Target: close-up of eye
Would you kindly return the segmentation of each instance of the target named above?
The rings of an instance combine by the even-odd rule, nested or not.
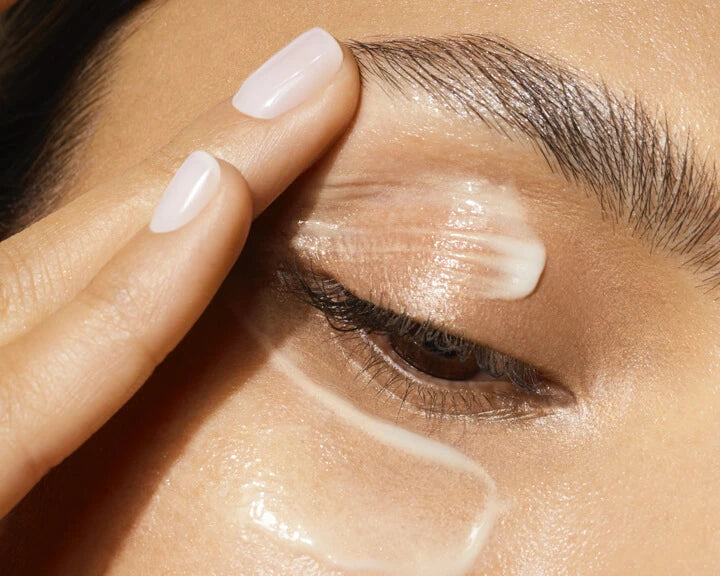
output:
[[[569,405],[573,401],[571,393],[530,364],[481,344],[467,340],[432,326],[428,321],[418,322],[403,314],[399,314],[357,297],[334,279],[307,272],[296,272],[283,272],[283,286],[323,314],[348,359],[359,373],[354,380],[376,389],[378,393],[398,399],[402,408],[419,411],[427,417],[454,417],[516,418],[542,415]]]
[[[510,0],[503,2],[415,0],[275,0],[0,0],[0,575],[5,576],[188,576],[716,576],[720,560],[720,143],[720,3],[695,0]]]

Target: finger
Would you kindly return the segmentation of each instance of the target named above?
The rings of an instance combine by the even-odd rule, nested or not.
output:
[[[249,185],[256,215],[324,152],[348,125],[354,114],[359,92],[359,80],[354,59],[347,51],[332,53],[339,47],[328,34],[317,32],[290,52],[295,58],[265,70],[261,69],[244,84],[235,100],[242,112],[228,100],[197,119],[150,159],[109,182],[97,187],[20,233],[0,244],[0,345],[27,331],[82,290],[116,251],[146,224],[155,203],[169,177],[191,151],[202,149],[239,167]],[[290,109],[283,109],[304,93],[305,100]],[[277,107],[263,106],[264,102],[275,102]],[[280,116],[267,117],[280,111]]]
[[[233,264],[244,243],[253,213],[252,201],[247,184],[234,167],[203,152],[193,153],[181,167],[156,211],[150,227],[142,231],[111,259],[83,292],[34,330],[0,351],[2,405],[0,435],[0,517],[46,473],[91,435],[132,395],[198,318]]]
[[[322,90],[297,83],[299,74],[280,71],[295,84],[291,92],[278,88],[277,67],[265,70],[261,85],[266,90],[275,86],[276,95],[265,93],[265,99],[273,104],[258,107],[243,89],[234,100],[245,116],[228,104],[218,106],[150,161],[128,172],[120,179],[88,195],[87,208],[120,206],[119,212],[131,220],[126,202],[118,202],[117,196],[141,198],[138,207],[146,206],[162,185],[163,177],[181,149],[202,141],[246,170],[252,181],[242,180],[238,175],[235,194],[222,193],[187,226],[160,237],[143,230],[118,252],[116,243],[110,246],[111,256],[84,258],[101,270],[82,292],[31,330],[0,349],[0,459],[5,466],[0,471],[0,510],[6,510],[49,468],[71,452],[100,425],[133,393],[155,366],[176,343],[205,306],[237,254],[249,221],[319,156],[353,115],[359,87],[356,68],[343,57]],[[193,203],[170,201],[164,195],[151,224],[156,231],[172,229],[193,213]],[[59,226],[87,223],[87,214],[70,206]],[[175,225],[168,225],[167,210],[174,205],[177,214]],[[120,238],[129,234],[127,222],[122,222]],[[318,83],[318,70],[306,73]],[[319,61],[313,54],[305,54],[305,60]],[[304,103],[291,101],[301,93]],[[298,66],[297,58],[291,56],[289,64]],[[249,199],[243,208],[242,195]],[[235,208],[227,198],[235,198]],[[263,120],[250,118],[255,113]],[[109,228],[117,225],[111,218]]]

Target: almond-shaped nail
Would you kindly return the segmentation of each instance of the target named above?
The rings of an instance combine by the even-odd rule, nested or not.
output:
[[[335,39],[327,32],[320,28],[312,28],[298,37],[268,60],[252,74],[248,77],[234,97],[233,104],[243,114],[262,119],[274,118],[294,108],[318,92],[330,82],[340,68],[343,60],[343,51]]]
[[[202,151],[195,151],[186,159],[175,174],[157,205],[153,214],[150,224],[150,228],[153,232],[162,233],[176,230],[189,222],[198,215],[219,190],[221,178],[221,169],[217,160],[211,155]]]

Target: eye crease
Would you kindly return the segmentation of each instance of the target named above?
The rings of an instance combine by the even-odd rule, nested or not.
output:
[[[333,278],[312,271],[282,272],[283,286],[322,313],[335,334],[343,336],[337,340],[347,349],[347,356],[356,366],[358,374],[384,394],[399,401],[399,409],[418,410],[427,417],[471,417],[491,419],[505,419],[538,417],[574,403],[574,396],[568,389],[542,373],[534,366],[486,346],[443,331],[427,321],[419,322],[402,313],[398,313],[358,297]]]

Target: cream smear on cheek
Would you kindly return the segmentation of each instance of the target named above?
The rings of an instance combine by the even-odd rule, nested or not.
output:
[[[333,569],[366,575],[424,576],[463,576],[474,565],[502,508],[494,481],[481,466],[450,446],[411,432],[365,413],[331,391],[327,382],[318,382],[301,366],[302,358],[290,348],[274,349],[269,337],[250,328],[252,335],[267,349],[270,364],[291,385],[302,391],[298,413],[314,412],[313,424],[273,429],[277,439],[292,456],[270,472],[265,468],[243,486],[242,514],[247,525],[263,532],[300,554],[308,554]]]
[[[415,291],[438,301],[462,293],[464,298],[513,300],[523,298],[534,292],[545,266],[545,247],[529,223],[518,193],[512,185],[502,185],[482,180],[460,182],[447,181],[431,184],[426,188],[389,186],[375,197],[362,196],[351,186],[323,191],[319,218],[312,217],[298,222],[294,246],[328,262],[346,260],[372,267],[384,277],[391,286],[411,283]]]

